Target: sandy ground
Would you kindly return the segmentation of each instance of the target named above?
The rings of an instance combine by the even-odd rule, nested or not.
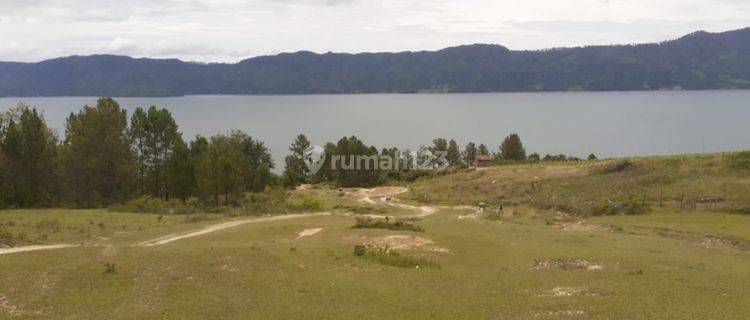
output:
[[[60,249],[65,248],[77,246],[72,244],[58,244],[54,245],[35,245],[0,249],[0,255],[8,254],[13,253],[26,252],[44,250]]]
[[[226,229],[235,227],[247,224],[263,222],[280,221],[300,218],[331,215],[329,214],[331,213],[324,212],[320,213],[300,214],[294,214],[268,217],[234,221],[208,226],[203,229],[187,233],[168,235],[155,239],[139,243],[138,246],[146,246],[146,247],[162,245],[184,239],[203,235]]]
[[[295,239],[299,239],[305,237],[314,235],[322,231],[324,229],[322,228],[313,228],[309,229],[306,229],[299,232],[298,233],[298,237]]]

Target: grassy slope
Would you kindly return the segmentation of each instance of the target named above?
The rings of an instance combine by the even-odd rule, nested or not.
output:
[[[53,318],[85,319],[106,318],[134,319],[145,318],[474,318],[553,318],[544,315],[564,311],[581,311],[590,319],[678,318],[682,319],[735,318],[750,311],[745,302],[749,280],[750,257],[746,251],[703,248],[700,244],[662,237],[630,235],[601,231],[564,231],[538,223],[495,222],[483,219],[456,219],[456,213],[442,213],[419,222],[428,231],[423,235],[450,249],[450,253],[412,251],[407,254],[425,256],[440,264],[441,268],[401,269],[379,265],[352,255],[352,245],[359,237],[403,233],[380,230],[351,229],[351,218],[334,216],[244,226],[159,247],[84,247],[0,257],[3,269],[14,271],[3,275],[0,293],[24,311],[26,317]],[[605,270],[531,270],[537,259],[579,258],[605,263]],[[577,287],[588,293],[565,297],[539,297],[555,287]],[[316,227],[326,227],[319,235],[293,240],[299,230]],[[118,273],[103,274],[102,261],[116,262]]]
[[[684,198],[686,202],[701,197],[721,197],[727,200],[709,209],[707,205],[698,205],[707,209],[727,210],[750,207],[750,170],[735,168],[732,155],[709,155],[630,159],[631,166],[621,171],[606,174],[600,173],[603,169],[621,160],[553,164],[545,163],[491,167],[484,171],[472,171],[418,182],[411,186],[413,191],[407,197],[412,199],[436,203],[473,204],[484,201],[490,203],[527,203],[533,200],[539,205],[566,208],[572,212],[585,212],[587,207],[603,203],[608,199],[616,200],[631,197],[652,204],[658,204],[661,197],[663,204],[677,204]]]
[[[677,211],[674,202],[669,202],[645,216],[619,216],[588,218],[588,223],[619,226],[613,231],[602,229],[589,231],[563,230],[545,221],[557,211],[507,208],[519,214],[494,221],[483,219],[456,219],[467,211],[445,210],[416,222],[427,231],[416,233],[371,229],[353,229],[354,218],[336,215],[247,225],[156,247],[135,247],[130,244],[157,236],[201,226],[171,220],[154,229],[153,215],[108,214],[107,219],[126,219],[130,229],[145,224],[139,233],[113,235],[111,240],[92,240],[82,247],[0,256],[0,270],[13,270],[0,275],[0,319],[15,312],[16,318],[114,319],[287,318],[446,318],[533,319],[740,319],[750,312],[746,302],[750,280],[750,250],[705,242],[700,239],[645,231],[656,228],[750,240],[750,216],[725,213],[726,206]],[[536,179],[542,182],[542,189],[529,195],[542,200],[551,192],[559,202],[570,203],[593,201],[651,190],[663,190],[666,195],[685,193],[714,195],[723,190],[728,203],[737,205],[745,202],[748,174],[732,169],[720,155],[707,157],[635,159],[633,168],[606,175],[578,164],[500,166],[481,173],[463,173],[415,183],[411,199],[425,201],[421,194],[429,192],[429,202],[456,203],[497,200],[523,202],[527,195],[519,191]],[[403,255],[424,257],[439,264],[439,268],[404,269],[386,266],[352,255],[353,247],[377,236],[411,234],[429,238],[449,253],[420,250],[401,251]],[[532,270],[537,261],[549,259],[584,259],[605,265],[604,270]],[[327,210],[336,205],[356,206],[361,204],[334,191],[311,189],[309,193],[325,200]],[[92,215],[103,212],[67,210],[53,213],[65,225],[87,224]],[[572,287],[581,291],[570,296],[552,297],[549,293],[555,287]],[[295,240],[300,230],[323,227],[322,233]],[[117,274],[104,274],[103,261],[117,264]],[[26,217],[53,212],[19,211],[11,214]]]

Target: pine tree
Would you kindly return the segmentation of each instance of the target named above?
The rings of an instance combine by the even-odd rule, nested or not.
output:
[[[211,138],[207,148],[200,156],[196,169],[196,180],[199,191],[203,198],[207,200],[211,199],[216,206],[220,205],[223,198],[225,205],[230,205],[236,203],[243,195],[245,188],[245,180],[244,175],[251,170],[249,162],[238,146],[235,139],[225,135],[216,135]]]
[[[128,134],[128,124],[126,112],[112,98],[100,98],[97,103],[96,107],[85,106],[79,113],[70,115],[67,119],[66,126],[66,136],[62,146],[61,155],[65,176],[66,189],[69,193],[69,201],[80,206],[90,207],[110,204],[122,201],[131,195],[136,173],[136,166],[135,159]]]
[[[167,177],[170,194],[180,199],[184,202],[189,197],[194,194],[196,186],[195,171],[195,161],[186,143],[180,139],[175,145],[170,157],[167,162]]]
[[[178,131],[178,127],[174,119],[168,110],[152,106],[146,111],[138,107],[131,118],[130,136],[133,142],[138,162],[141,179],[141,192],[145,192],[157,197],[162,197],[169,201],[169,189],[167,175],[168,170],[167,163],[176,143],[181,140],[181,135]]]
[[[520,138],[517,134],[512,134],[505,138],[505,139],[500,146],[500,154],[503,160],[509,161],[522,161],[526,159],[526,153]]]
[[[299,134],[288,150],[292,153],[285,158],[285,169],[283,174],[284,182],[287,187],[294,187],[307,181],[310,173],[307,165],[312,161],[307,153],[307,149],[310,148],[311,144],[308,139],[304,134]]]
[[[455,140],[451,139],[448,145],[446,158],[448,162],[451,166],[456,166],[460,164],[461,160],[461,154],[458,145]]]
[[[477,153],[477,148],[475,144],[476,143],[470,142],[466,145],[464,152],[463,153],[463,158],[466,163],[470,165],[474,163]]]
[[[485,144],[480,144],[478,148],[477,153],[479,155],[490,155],[490,154],[489,150]]]

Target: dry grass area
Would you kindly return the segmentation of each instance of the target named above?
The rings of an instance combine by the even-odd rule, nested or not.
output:
[[[411,192],[401,197],[429,203],[475,205],[482,202],[492,205],[508,205],[529,204],[544,208],[552,208],[576,214],[586,215],[611,203],[627,203],[676,207],[686,210],[700,210],[750,213],[750,184],[746,183],[750,175],[750,169],[737,165],[736,154],[711,154],[706,155],[641,158],[564,163],[512,164],[428,179],[419,180],[411,186]]]

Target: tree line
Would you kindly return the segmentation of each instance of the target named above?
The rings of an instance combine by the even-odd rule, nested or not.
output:
[[[197,201],[207,206],[236,206],[247,194],[264,192],[267,187],[294,187],[304,183],[326,183],[342,187],[371,186],[394,181],[413,181],[421,177],[447,173],[469,167],[479,155],[491,156],[493,163],[548,160],[553,161],[580,160],[562,155],[541,157],[537,154],[527,155],[519,135],[511,134],[502,141],[495,153],[484,144],[468,143],[462,150],[454,139],[435,138],[430,146],[422,146],[415,152],[393,148],[378,149],[365,143],[355,136],[343,137],[335,143],[326,143],[323,149],[327,156],[316,172],[311,171],[309,150],[313,144],[301,133],[289,147],[290,154],[284,159],[284,171],[280,176],[273,174],[274,162],[265,143],[237,130],[206,137],[199,135],[192,140],[185,141],[174,118],[168,110],[156,107],[136,108],[130,117],[112,98],[100,98],[94,106],[85,106],[67,117],[63,138],[51,130],[38,110],[21,103],[0,115],[0,208],[14,208],[65,206],[89,208],[110,206],[144,196],[170,201]],[[384,170],[376,165],[355,170],[330,165],[334,155],[344,159],[355,155],[371,157],[386,156],[404,163],[395,169]],[[427,159],[422,155],[439,153],[445,154],[444,159]],[[439,168],[444,170],[425,170],[424,164],[430,169]],[[437,161],[445,161],[443,167]]]
[[[243,197],[245,192],[259,192],[272,182],[271,168],[275,167],[266,144],[240,131],[233,131],[208,137],[198,136],[188,143],[184,140],[177,124],[168,110],[152,106],[147,109],[137,108],[131,116],[112,98],[100,98],[94,106],[84,106],[80,111],[70,114],[66,120],[64,137],[60,138],[46,124],[41,114],[34,108],[20,104],[0,116],[0,203],[4,207],[48,207],[52,206],[99,207],[120,203],[144,195],[169,200],[175,199],[184,201],[194,196],[207,204],[220,205],[231,205]]]
[[[415,153],[408,149],[386,148],[379,150],[373,146],[368,146],[355,136],[343,137],[337,143],[327,142],[323,148],[326,155],[325,160],[317,171],[311,172],[309,164],[314,161],[307,151],[313,146],[305,134],[299,134],[289,149],[290,153],[285,160],[285,168],[280,180],[286,187],[293,187],[306,183],[328,183],[343,187],[355,187],[372,186],[395,181],[413,181],[421,177],[444,174],[474,166],[477,156],[489,156],[491,164],[546,161],[582,161],[580,158],[563,155],[546,155],[542,157],[536,153],[528,155],[518,134],[511,134],[502,141],[495,153],[484,144],[469,142],[462,151],[454,139],[437,138],[433,140],[431,145],[422,146]],[[386,156],[386,159],[400,159],[402,165],[395,169],[391,167],[385,170],[372,165],[356,170],[350,170],[341,165],[330,165],[334,156],[345,159],[349,159],[354,156]],[[444,155],[445,166],[439,166],[434,157],[424,166],[426,159],[418,158],[426,154],[436,154],[438,151]],[[597,160],[595,154],[590,154],[587,160]],[[443,170],[430,170],[439,167]]]

